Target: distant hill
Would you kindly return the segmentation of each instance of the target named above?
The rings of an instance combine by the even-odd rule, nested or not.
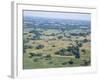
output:
[[[29,27],[33,28],[31,27],[38,28],[65,28],[69,29],[80,28],[90,28],[91,26],[91,21],[85,20],[78,20],[64,19],[58,19],[48,18],[38,17],[24,16],[23,21],[24,19],[24,27]]]

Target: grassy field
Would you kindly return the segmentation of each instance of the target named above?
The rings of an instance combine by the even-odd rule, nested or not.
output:
[[[84,39],[90,40],[90,35],[84,36],[86,37],[82,36],[76,36],[78,37],[74,36],[66,37],[62,34],[64,33],[59,33],[59,31],[55,30],[55,31],[50,29],[49,31],[49,29],[46,31],[42,31],[41,33],[43,34],[40,36],[44,36],[47,38],[36,39],[36,40],[34,39],[33,41],[32,37],[36,34],[32,33],[29,33],[29,31],[24,31],[24,35],[23,37],[25,41],[24,44],[25,49],[24,47],[23,62],[23,69],[32,69],[45,68],[49,68],[66,67],[73,67],[86,66],[90,66],[91,64],[91,51],[90,53],[91,45],[90,47],[91,42],[89,41],[83,42],[82,43],[82,39],[84,41]],[[55,53],[61,49],[65,49],[67,50],[69,46],[76,45],[76,41],[80,42],[81,43],[83,44],[79,47],[80,57],[81,58],[77,58],[76,59],[75,54],[73,54],[72,52],[64,51],[65,55],[58,55],[60,54],[56,55]],[[59,36],[63,36],[63,38],[58,39]],[[38,48],[39,45],[42,48]],[[52,35],[52,34],[56,34],[57,35]],[[69,35],[68,32],[67,34]]]

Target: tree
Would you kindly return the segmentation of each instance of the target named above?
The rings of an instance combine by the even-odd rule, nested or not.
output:
[[[42,56],[42,53],[37,53],[36,56],[40,56],[38,57]]]
[[[62,65],[66,65],[67,63],[68,62],[63,62]]]
[[[64,48],[63,48],[58,51],[54,53],[57,55],[65,56],[66,54],[66,49]]]
[[[51,58],[51,56],[52,55],[48,54],[44,57],[49,58]]]
[[[59,51],[58,51],[54,53],[57,55],[59,55]]]
[[[72,46],[68,46],[67,49],[68,52],[72,52]]]
[[[59,50],[59,55],[64,56],[66,51],[66,50],[67,49],[63,48]]]
[[[84,39],[83,41],[84,43],[88,42],[88,39]]]
[[[67,52],[68,51],[74,54],[75,56],[75,58],[80,58],[80,49],[78,45],[78,44],[70,46],[67,48]]]
[[[82,47],[83,46],[82,43],[77,40],[75,41],[77,46]]]
[[[62,39],[64,37],[62,36],[58,36],[58,39]]]
[[[84,49],[80,50],[84,53],[87,51]]]
[[[29,53],[29,58],[33,58],[31,57],[35,56],[35,53]]]
[[[73,46],[72,52],[75,56],[75,58],[80,58],[80,51],[79,46]]]
[[[54,45],[52,45],[52,47],[57,47]]]
[[[72,59],[68,61],[69,64],[73,64],[74,62]]]
[[[33,56],[40,57],[42,56],[42,53],[36,53],[38,54],[34,53],[29,53],[29,57],[32,58]]]
[[[29,49],[30,47],[30,49],[34,47],[30,45],[24,45],[24,47],[23,45],[24,49]]]
[[[91,65],[90,64],[90,60],[83,60],[83,64],[80,65],[85,66]]]
[[[36,49],[40,49],[45,48],[43,47],[45,46],[40,44],[36,46]]]

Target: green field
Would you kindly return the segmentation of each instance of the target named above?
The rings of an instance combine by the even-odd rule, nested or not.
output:
[[[78,29],[74,30],[70,30],[69,32],[66,30],[63,32],[58,31],[60,30],[51,29],[45,30],[41,29],[41,30],[42,31],[38,30],[31,32],[29,31],[31,30],[25,30],[24,28],[23,39],[23,43],[24,41],[23,45],[24,49],[23,50],[23,69],[28,69],[49,68],[66,67],[75,67],[86,66],[90,66],[91,64],[91,54],[90,50],[91,48],[90,44],[91,46],[91,41],[90,41],[91,39],[90,34],[83,36],[79,35],[81,36],[73,36],[68,33],[70,32],[78,32],[80,31]],[[76,49],[77,52],[77,48],[79,53],[80,54],[75,53],[75,50],[73,53],[72,50],[75,49]],[[42,34],[40,35],[36,36],[36,31],[39,32]],[[84,32],[84,30],[82,30],[79,32]],[[71,48],[71,49],[69,48],[70,46]],[[37,37],[34,37],[35,36]],[[73,47],[74,45],[74,48]]]

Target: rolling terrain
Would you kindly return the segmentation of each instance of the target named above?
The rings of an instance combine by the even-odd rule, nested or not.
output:
[[[86,66],[90,66],[91,64],[91,25],[90,21],[86,20],[78,20],[60,19],[44,18],[40,17],[24,17],[23,24],[23,60],[23,68],[26,69],[46,68],[50,68],[65,67],[75,67]]]

